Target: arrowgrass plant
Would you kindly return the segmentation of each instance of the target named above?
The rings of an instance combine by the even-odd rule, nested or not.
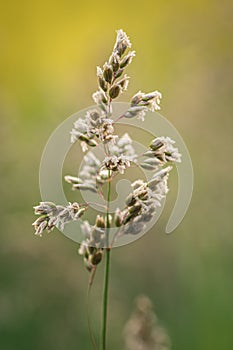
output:
[[[79,252],[90,275],[89,288],[92,284],[97,267],[105,256],[105,273],[103,293],[102,324],[101,343],[100,350],[106,350],[107,321],[108,309],[108,294],[111,250],[115,241],[124,235],[134,235],[140,233],[153,218],[157,210],[168,191],[168,176],[172,168],[171,163],[181,162],[181,157],[171,138],[162,136],[157,137],[151,141],[147,150],[141,155],[137,155],[131,137],[126,133],[120,137],[115,132],[115,123],[123,118],[137,118],[143,121],[148,111],[159,111],[162,94],[158,91],[146,93],[140,91],[133,96],[130,102],[130,106],[121,116],[114,119],[112,105],[116,98],[126,90],[129,82],[129,78],[125,71],[132,61],[136,52],[130,50],[131,46],[130,40],[123,30],[118,30],[115,44],[112,52],[107,62],[101,67],[97,67],[98,90],[92,95],[97,108],[88,110],[84,117],[76,120],[70,133],[72,143],[79,141],[83,152],[89,151],[84,157],[84,162],[78,177],[69,175],[65,176],[65,181],[72,185],[73,190],[81,190],[90,191],[99,195],[101,199],[105,198],[103,188],[107,188],[107,194],[105,199],[105,214],[97,213],[94,224],[87,219],[82,222],[81,227],[84,238],[79,248]],[[70,203],[64,206],[49,202],[42,202],[35,208],[35,214],[40,216],[33,224],[36,236],[41,236],[46,229],[49,233],[56,227],[62,231],[66,223],[78,220],[85,215],[90,207],[89,203]],[[134,165],[141,167],[153,173],[149,181],[138,179],[131,184],[132,192],[125,198],[125,208],[116,208],[114,214],[110,213],[112,181],[119,174],[124,174],[126,169]],[[98,147],[103,148],[104,159],[100,160],[90,149],[94,149]],[[112,240],[110,238],[110,231],[113,227],[117,231]],[[91,331],[93,347],[98,348]]]

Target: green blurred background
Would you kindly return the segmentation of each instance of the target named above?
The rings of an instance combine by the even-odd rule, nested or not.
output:
[[[91,348],[86,325],[85,304],[87,274],[76,251],[76,244],[55,231],[41,240],[34,236],[31,223],[34,219],[32,205],[39,203],[38,167],[44,146],[54,128],[71,114],[92,104],[91,95],[96,89],[96,65],[103,64],[112,49],[116,29],[123,28],[130,37],[137,55],[129,70],[131,82],[128,92],[121,99],[126,102],[131,95],[139,90],[147,91],[158,89],[163,92],[162,112],[180,132],[189,149],[194,166],[195,184],[192,202],[185,219],[172,235],[166,237],[164,230],[176,193],[172,190],[164,212],[155,228],[136,243],[114,250],[111,275],[111,299],[109,323],[109,350],[123,349],[122,329],[131,312],[133,299],[143,292],[153,300],[157,314],[170,335],[174,350],[233,350],[233,324],[232,193],[232,128],[232,61],[233,47],[232,2],[211,0],[167,1],[97,1],[24,1],[2,2],[0,6],[1,67],[0,92],[0,143],[1,147],[0,170],[1,205],[0,212],[1,237],[0,294],[0,350],[75,349],[86,350]],[[92,319],[96,334],[99,329],[99,313],[103,271],[100,267],[92,297]]]

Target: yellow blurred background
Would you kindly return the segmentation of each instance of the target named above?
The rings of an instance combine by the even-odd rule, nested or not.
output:
[[[0,6],[0,121],[0,143],[1,147],[0,168],[1,205],[0,210],[1,239],[0,250],[0,350],[75,349],[86,350],[91,348],[86,324],[85,305],[87,274],[76,251],[76,244],[55,231],[42,239],[35,238],[31,224],[34,219],[32,207],[40,201],[38,178],[39,162],[45,143],[55,127],[71,114],[92,104],[91,95],[96,89],[96,66],[104,63],[112,49],[116,29],[125,29],[138,55],[129,69],[131,80],[129,90],[120,100],[128,101],[130,96],[139,90],[147,91],[158,89],[163,93],[162,113],[180,132],[190,152],[195,171],[195,186],[191,206],[184,220],[170,237],[162,233],[172,205],[169,200],[161,219],[152,231],[134,244],[113,250],[111,275],[109,331],[109,350],[123,349],[122,332],[125,323],[131,312],[133,299],[142,292],[148,295],[154,303],[157,314],[170,335],[174,350],[231,350],[233,346],[233,278],[232,169],[232,132],[233,128],[232,107],[233,2],[224,0],[156,1],[57,1],[36,1],[2,2]],[[101,267],[92,296],[92,320],[96,335],[99,329],[99,312],[102,282]],[[172,190],[170,198],[175,197]]]

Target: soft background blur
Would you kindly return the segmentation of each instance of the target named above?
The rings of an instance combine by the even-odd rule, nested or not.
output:
[[[31,224],[34,219],[32,206],[39,202],[38,168],[43,147],[54,128],[71,114],[92,104],[91,95],[96,89],[96,65],[103,64],[112,49],[116,29],[123,28],[130,37],[137,55],[128,72],[132,78],[128,93],[121,98],[125,101],[140,89],[147,91],[158,89],[163,93],[162,112],[181,133],[190,151],[195,171],[195,189],[189,211],[179,228],[169,237],[162,233],[176,193],[172,192],[165,211],[157,226],[142,239],[131,245],[113,251],[111,277],[111,307],[109,323],[109,350],[123,349],[121,334],[124,324],[132,311],[134,297],[143,292],[153,300],[156,312],[171,337],[174,350],[229,350],[233,348],[233,283],[232,164],[232,63],[233,45],[232,2],[211,0],[167,1],[97,1],[24,1],[5,2],[0,5],[1,68],[0,91],[0,143],[1,147],[0,170],[1,205],[0,210],[1,239],[0,292],[0,350],[75,349],[86,350],[91,348],[86,325],[85,302],[87,274],[76,252],[76,244],[55,231],[42,239],[35,238]],[[98,316],[101,293],[102,270],[100,269],[92,296],[92,312],[95,331],[99,329]]]

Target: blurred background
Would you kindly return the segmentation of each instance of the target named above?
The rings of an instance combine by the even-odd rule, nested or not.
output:
[[[96,66],[103,64],[111,52],[115,38],[115,29],[123,28],[128,34],[138,55],[127,72],[132,77],[128,91],[120,100],[125,101],[138,90],[149,91],[157,89],[163,93],[162,113],[180,132],[190,152],[195,172],[195,187],[189,211],[181,224],[171,236],[165,236],[164,229],[174,201],[176,189],[170,191],[165,210],[157,225],[143,238],[130,245],[115,249],[112,256],[109,327],[109,350],[123,349],[122,330],[131,313],[134,298],[141,293],[148,295],[154,304],[157,315],[170,336],[173,350],[231,350],[233,346],[233,280],[232,165],[232,106],[233,5],[231,1],[208,0],[127,2],[91,1],[22,1],[16,2],[1,2],[0,27],[1,46],[0,65],[0,146],[0,184],[1,196],[0,219],[1,234],[0,255],[0,350],[75,349],[86,350],[91,348],[87,327],[85,308],[86,289],[88,276],[77,253],[77,244],[66,238],[56,231],[40,239],[34,235],[31,224],[34,220],[32,207],[40,201],[38,174],[40,159],[45,143],[54,129],[71,114],[92,104],[91,94],[96,90]],[[102,268],[100,268],[93,288],[91,310],[94,330],[98,335],[102,279]],[[172,186],[176,187],[175,176]]]

